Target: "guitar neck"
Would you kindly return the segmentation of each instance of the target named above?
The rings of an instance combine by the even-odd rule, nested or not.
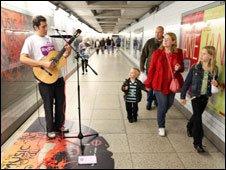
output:
[[[79,28],[77,31],[76,29],[76,33],[70,38],[70,40],[66,43],[70,45],[75,39],[76,38],[80,35],[81,31]],[[64,46],[59,53],[57,55],[54,60],[56,61],[54,62],[58,62],[66,50]]]
[[[64,47],[63,48],[57,55],[54,60],[57,62],[58,62],[66,50]]]

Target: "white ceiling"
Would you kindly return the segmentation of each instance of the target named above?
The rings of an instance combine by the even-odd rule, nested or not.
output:
[[[153,12],[153,9],[157,8],[160,4],[165,1],[50,1],[50,2],[68,12],[69,12],[77,18],[82,22],[88,25],[92,28],[99,32],[108,33],[108,32],[113,33],[117,33],[129,26],[129,24],[136,22],[148,12]]]

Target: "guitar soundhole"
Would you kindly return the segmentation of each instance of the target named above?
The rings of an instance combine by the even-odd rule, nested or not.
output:
[[[52,75],[49,71],[42,67],[40,68],[45,71],[51,76],[52,76]]]

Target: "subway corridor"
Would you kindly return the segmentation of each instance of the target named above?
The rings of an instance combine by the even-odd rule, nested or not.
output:
[[[146,93],[142,91],[142,100],[139,104],[138,121],[133,123],[129,123],[126,117],[126,112],[125,105],[121,88],[122,83],[128,76],[130,68],[135,66],[120,52],[108,55],[105,50],[105,54],[93,54],[89,61],[90,66],[99,74],[96,76],[88,66],[88,74],[81,75],[81,67],[79,71],[80,81],[81,105],[81,122],[83,126],[82,131],[85,133],[91,129],[97,132],[104,140],[107,146],[106,151],[111,152],[111,159],[113,159],[113,166],[108,167],[117,169],[121,168],[136,169],[142,168],[155,169],[206,169],[225,168],[225,156],[220,152],[216,148],[208,139],[204,137],[204,142],[206,153],[202,154],[197,153],[192,144],[193,140],[186,135],[186,126],[187,120],[183,114],[174,105],[168,112],[166,118],[166,136],[161,138],[158,134],[156,108],[149,111],[146,108]],[[76,72],[66,80],[66,121],[65,126],[69,128],[70,132],[78,132],[78,109],[77,72]],[[44,117],[44,110],[42,105],[11,137],[1,148],[1,163],[3,167],[9,153],[10,147],[20,138],[30,125],[40,117]],[[101,161],[102,157],[97,155],[97,164]],[[100,155],[105,154],[103,150],[97,147],[97,151],[100,149]],[[96,168],[92,165],[87,165],[86,168]],[[46,140],[44,136],[43,140]],[[40,158],[40,153],[38,153]]]

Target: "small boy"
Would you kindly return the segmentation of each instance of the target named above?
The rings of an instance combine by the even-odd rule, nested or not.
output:
[[[127,112],[127,116],[128,120],[130,123],[137,122],[137,118],[138,114],[137,115],[138,109],[138,104],[141,100],[142,96],[141,90],[143,90],[147,92],[144,85],[141,81],[136,78],[138,78],[140,74],[140,70],[137,68],[132,68],[130,71],[128,80],[127,78],[120,89],[125,93],[124,98]]]

